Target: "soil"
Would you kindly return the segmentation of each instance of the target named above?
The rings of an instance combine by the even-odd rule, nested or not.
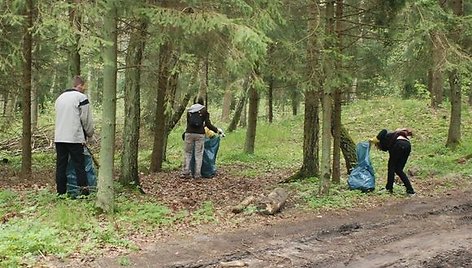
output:
[[[287,185],[280,183],[294,171],[277,171],[257,178],[229,175],[234,173],[231,169],[247,169],[251,166],[229,166],[215,178],[200,180],[181,180],[176,171],[141,176],[142,185],[147,194],[156,197],[159,201],[177,211],[183,209],[194,211],[206,201],[212,201],[216,215],[215,221],[202,224],[184,222],[160,229],[150,236],[137,235],[129,238],[140,248],[137,252],[130,253],[111,249],[97,257],[74,255],[63,261],[50,259],[46,261],[45,267],[170,267],[176,268],[211,267],[430,267],[472,267],[472,197],[471,178],[436,178],[416,180],[410,173],[412,182],[418,192],[413,198],[400,195],[373,195],[350,209],[336,209],[320,211],[304,210],[298,207],[300,197],[292,193],[283,211],[273,216],[254,214],[232,214],[228,209],[250,195],[267,195],[273,188]],[[54,182],[50,176],[54,171],[35,173],[34,183],[21,181],[11,169],[3,169],[5,176],[0,184],[9,188],[25,189],[49,187],[53,190]],[[470,182],[462,187],[450,188],[446,191],[438,191],[448,185],[458,185],[455,180]]]
[[[216,233],[208,231],[155,243],[144,249],[127,257],[130,267],[241,267],[420,267],[472,267],[472,190],[453,190],[437,197],[416,196],[386,203],[373,209],[311,215],[297,215],[269,224],[249,227],[230,232]],[[118,258],[105,258],[90,263],[90,267],[121,267]]]

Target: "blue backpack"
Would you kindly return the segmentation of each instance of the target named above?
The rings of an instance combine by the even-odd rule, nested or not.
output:
[[[375,173],[370,158],[370,144],[368,141],[364,141],[357,144],[356,148],[356,152],[358,161],[357,165],[351,172],[348,178],[348,185],[351,190],[360,190],[366,192],[373,191],[375,188]]]

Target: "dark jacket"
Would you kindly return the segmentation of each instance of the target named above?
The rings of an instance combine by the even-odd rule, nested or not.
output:
[[[399,131],[389,132],[385,129],[384,129],[379,132],[377,136],[376,136],[379,141],[379,149],[383,151],[389,151],[397,141],[399,136],[402,136],[408,139],[408,133],[405,131]]]
[[[212,124],[210,120],[210,116],[205,106],[202,105],[197,103],[198,104],[193,104],[187,111],[187,125],[185,133],[205,134],[204,126],[205,128],[205,126],[216,133],[218,132],[218,129],[213,125]],[[190,126],[189,122],[190,112],[197,112],[200,111],[200,115],[202,118],[203,124],[204,122],[203,126],[197,128]]]

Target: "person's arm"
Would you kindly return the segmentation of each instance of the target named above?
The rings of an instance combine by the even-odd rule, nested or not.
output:
[[[86,97],[85,96],[79,104],[80,116],[80,120],[86,137],[90,138],[92,137],[94,133],[94,129],[92,116],[90,103]]]
[[[210,119],[210,115],[206,110],[204,117],[205,115],[205,126],[208,127],[208,128],[216,133],[220,133],[219,129],[213,125],[212,124]]]

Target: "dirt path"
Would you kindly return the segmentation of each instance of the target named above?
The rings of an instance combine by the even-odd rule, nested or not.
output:
[[[243,264],[247,267],[464,267],[472,267],[472,191],[453,191],[443,197],[431,198],[419,196],[402,200],[398,203],[385,204],[367,212],[354,212],[344,215],[315,215],[299,219],[285,220],[272,225],[220,234],[205,233],[183,238],[169,242],[158,243],[147,249],[128,256],[129,267],[220,267],[227,262],[235,264]],[[109,258],[93,261],[91,267],[121,267],[117,258]]]

